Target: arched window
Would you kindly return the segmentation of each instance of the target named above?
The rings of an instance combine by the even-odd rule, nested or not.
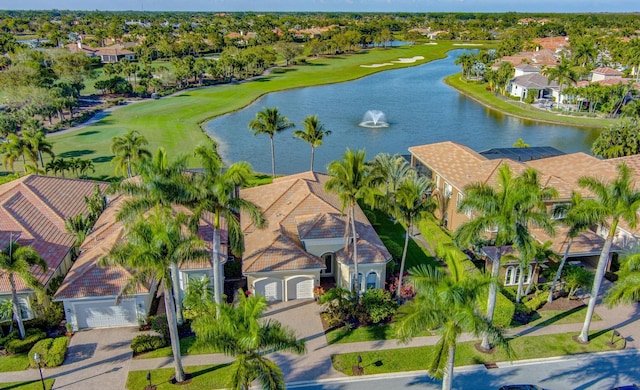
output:
[[[363,290],[363,281],[364,277],[362,273],[358,273],[358,280],[356,283],[356,275],[354,274],[352,274],[352,291],[355,291],[356,285],[358,286],[358,290],[361,291]]]
[[[506,286],[510,285],[517,284],[517,267],[511,266],[510,266],[506,268],[505,279],[504,285]]]
[[[366,283],[366,288],[367,290],[371,288],[377,288],[377,274],[374,272],[372,271],[367,274]]]
[[[528,271],[524,273],[523,278],[523,284],[528,284],[531,282],[532,272],[533,274],[533,269],[532,265],[529,265],[527,270]]]

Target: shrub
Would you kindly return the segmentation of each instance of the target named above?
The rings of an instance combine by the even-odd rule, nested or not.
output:
[[[170,338],[167,318],[166,315],[159,315],[157,316],[153,316],[149,317],[148,322],[151,325],[151,329],[156,332],[162,336],[164,340],[170,340]]]
[[[370,323],[376,324],[389,319],[396,313],[398,306],[396,302],[392,300],[390,292],[382,289],[369,289],[362,295],[361,304],[367,314]]]
[[[365,215],[369,221],[372,225],[376,225],[377,223],[377,219],[376,214],[372,211],[368,209],[364,209],[363,211]]]
[[[386,241],[385,245],[389,252],[392,256],[393,260],[400,261],[402,260],[403,247],[393,241]]]
[[[504,295],[498,291],[496,302],[493,319],[494,326],[501,328],[505,328],[510,325],[516,310],[515,304],[511,301]],[[486,294],[481,298],[480,304],[482,309],[484,313],[486,313],[487,305],[487,296]]]
[[[39,341],[33,346],[29,352],[29,358],[30,366],[35,368],[38,364],[33,360],[34,353],[38,353],[41,358],[41,365],[45,367],[56,367],[61,365],[64,361],[68,346],[68,337],[59,337],[57,338],[47,338]]]
[[[13,331],[9,333],[5,336],[0,338],[0,346],[4,347],[6,343],[12,340],[20,338],[17,330],[13,330]]]
[[[131,346],[133,352],[137,354],[152,351],[164,347],[168,344],[162,336],[144,334],[136,336],[132,341]]]
[[[239,261],[229,261],[225,263],[224,268],[224,274],[225,278],[236,278],[241,276],[242,274],[242,263]]]
[[[35,328],[31,329],[27,330],[24,340],[16,339],[9,341],[5,344],[5,348],[9,354],[16,354],[28,352],[37,342],[47,337],[45,332]]]
[[[546,302],[548,298],[548,291],[539,291],[539,292],[535,294],[532,298],[523,303],[525,304],[524,305],[528,307],[531,311],[535,311],[542,307]]]

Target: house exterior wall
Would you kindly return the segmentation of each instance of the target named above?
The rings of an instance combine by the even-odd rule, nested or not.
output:
[[[91,303],[92,301],[99,302],[103,302],[109,299],[113,300],[115,305],[116,296],[111,296],[109,297],[90,297],[79,299],[73,299],[63,300],[64,311],[66,320],[72,327],[75,332],[79,329],[75,305]],[[148,315],[148,312],[153,295],[153,293],[147,294],[140,294],[126,300],[133,300],[136,309],[137,317],[141,320],[145,319]]]
[[[24,320],[32,319],[36,316],[32,308],[31,302],[36,300],[36,296],[34,292],[23,292],[18,294],[18,300],[20,304],[24,310],[22,314],[23,321]],[[4,300],[11,301],[12,299],[12,294],[0,294],[0,301],[6,301]]]
[[[343,248],[345,243],[344,238],[340,237],[341,238],[324,239],[302,240],[306,252],[319,257],[327,253],[334,253],[339,250]]]
[[[367,288],[367,276],[371,273],[376,273],[376,286],[373,288],[383,288],[386,280],[386,264],[368,264],[358,264],[358,272],[362,274],[362,285],[361,292],[364,292]],[[350,289],[350,285],[349,280],[354,271],[354,267],[341,263],[338,266],[338,276],[336,276],[336,282],[338,286],[346,289]]]
[[[206,275],[209,279],[212,286],[214,281],[213,272],[213,268],[206,268],[208,269],[190,270],[182,270],[179,272],[180,298],[184,299],[188,286],[190,278],[199,278]],[[222,278],[224,284],[224,268],[222,264],[220,266],[220,274]]]

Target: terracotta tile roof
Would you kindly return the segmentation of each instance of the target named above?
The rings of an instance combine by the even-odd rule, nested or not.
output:
[[[241,218],[246,250],[243,259],[243,272],[248,273],[305,269],[321,269],[325,267],[324,262],[319,258],[306,252],[302,246],[301,239],[327,238],[344,237],[345,218],[342,214],[340,201],[336,195],[328,193],[324,190],[324,184],[330,176],[313,172],[305,172],[298,174],[276,179],[272,184],[241,190],[241,197],[260,206],[264,212],[269,225],[263,230],[256,229],[246,216]],[[359,262],[365,263],[387,262],[391,257],[362,211],[358,208],[356,212],[357,229],[359,236],[358,246],[359,252]],[[343,257],[342,262],[348,261]]]
[[[621,72],[615,69],[608,67],[601,67],[593,70],[592,73],[596,74],[600,74],[608,76],[622,76]]]
[[[64,219],[88,212],[84,197],[90,197],[96,184],[103,191],[108,187],[108,183],[94,181],[33,175],[29,175],[19,179],[0,185],[0,247],[4,248],[8,245],[10,237],[22,245],[28,245],[33,247],[47,263],[49,270],[43,274],[39,267],[33,267],[32,272],[42,284],[46,285],[63,261],[70,249],[74,241],[73,236],[67,233],[64,227]],[[0,278],[0,294],[11,292],[7,277],[3,274]],[[20,278],[16,278],[16,282],[18,291],[29,290]]]
[[[604,244],[604,239],[593,231],[588,230],[574,238],[569,251],[569,257],[588,256],[596,255],[600,253]],[[551,240],[551,249],[561,256],[564,254],[569,240],[567,236],[569,228],[563,225],[558,225],[556,228],[556,235],[552,237],[540,229],[531,229],[531,233],[539,242],[544,243]],[[615,252],[621,250],[614,245],[611,250]]]
[[[117,295],[130,279],[133,271],[117,266],[101,267],[98,263],[100,259],[107,255],[114,245],[123,238],[124,224],[116,221],[117,215],[126,197],[122,195],[117,195],[111,201],[96,223],[92,231],[87,237],[81,247],[81,254],[75,262],[55,295],[54,300]],[[199,224],[198,236],[205,241],[206,248],[210,251],[212,250],[213,224],[212,214],[205,214]],[[212,263],[207,259],[184,262],[180,267],[181,270],[209,269]],[[221,252],[224,257],[227,252],[227,238],[226,223],[221,221]],[[137,287],[134,294],[148,293],[151,285]],[[177,207],[181,212],[187,209]]]
[[[556,51],[561,48],[569,45],[569,37],[559,36],[555,37],[533,38],[533,42],[539,45],[540,47],[551,50]]]

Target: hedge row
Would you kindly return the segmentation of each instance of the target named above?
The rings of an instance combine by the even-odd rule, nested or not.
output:
[[[29,352],[29,363],[31,367],[35,368],[39,366],[34,360],[34,353],[39,353],[41,361],[41,366],[46,367],[56,367],[62,365],[65,358],[68,346],[68,337],[59,337],[57,338],[48,338],[38,341]]]
[[[19,338],[10,340],[11,341],[6,342],[5,347],[6,351],[10,354],[18,354],[27,352],[39,341],[46,338],[46,333],[36,328],[27,329],[24,340],[20,340]]]
[[[155,350],[166,346],[168,344],[162,336],[154,335],[144,334],[136,336],[132,341],[131,346],[134,353],[138,354]]]

